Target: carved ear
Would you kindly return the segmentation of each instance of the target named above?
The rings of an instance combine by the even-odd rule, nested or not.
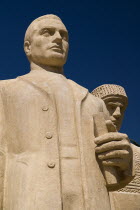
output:
[[[24,50],[28,58],[29,56],[30,58],[31,52],[31,45],[29,41],[25,41],[24,44]]]

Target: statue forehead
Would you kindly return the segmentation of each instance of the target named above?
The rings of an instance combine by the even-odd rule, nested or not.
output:
[[[33,24],[33,28],[37,30],[41,29],[42,28],[48,27],[49,28],[57,28],[59,30],[63,30],[67,31],[66,27],[65,26],[61,20],[47,18],[47,17],[40,20],[34,22]]]
[[[125,98],[122,96],[110,96],[108,97],[107,97],[103,99],[105,102],[107,104],[111,102],[114,104],[116,103],[117,106],[118,103],[123,105],[126,106],[127,106]]]

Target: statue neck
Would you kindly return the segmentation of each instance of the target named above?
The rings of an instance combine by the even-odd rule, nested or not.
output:
[[[57,73],[60,74],[64,74],[63,67],[48,66],[44,65],[39,65],[32,62],[30,64],[31,71],[34,70],[45,70],[51,72]]]

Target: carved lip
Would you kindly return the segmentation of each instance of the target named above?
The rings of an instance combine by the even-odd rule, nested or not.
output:
[[[52,49],[57,52],[61,52],[62,54],[63,51],[61,47],[57,45],[55,45],[49,48]]]
[[[118,123],[118,121],[116,120],[112,120],[113,124],[117,125]]]

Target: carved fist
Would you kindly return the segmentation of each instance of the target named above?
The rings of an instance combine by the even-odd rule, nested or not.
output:
[[[122,170],[127,170],[129,166],[130,162],[130,161],[132,158],[132,150],[130,144],[130,142],[127,135],[125,134],[120,133],[116,132],[109,132],[111,133],[107,133],[96,138],[95,137],[95,142],[97,145],[95,149],[95,151],[98,157],[101,161],[103,165],[108,166],[116,166],[120,168]]]

